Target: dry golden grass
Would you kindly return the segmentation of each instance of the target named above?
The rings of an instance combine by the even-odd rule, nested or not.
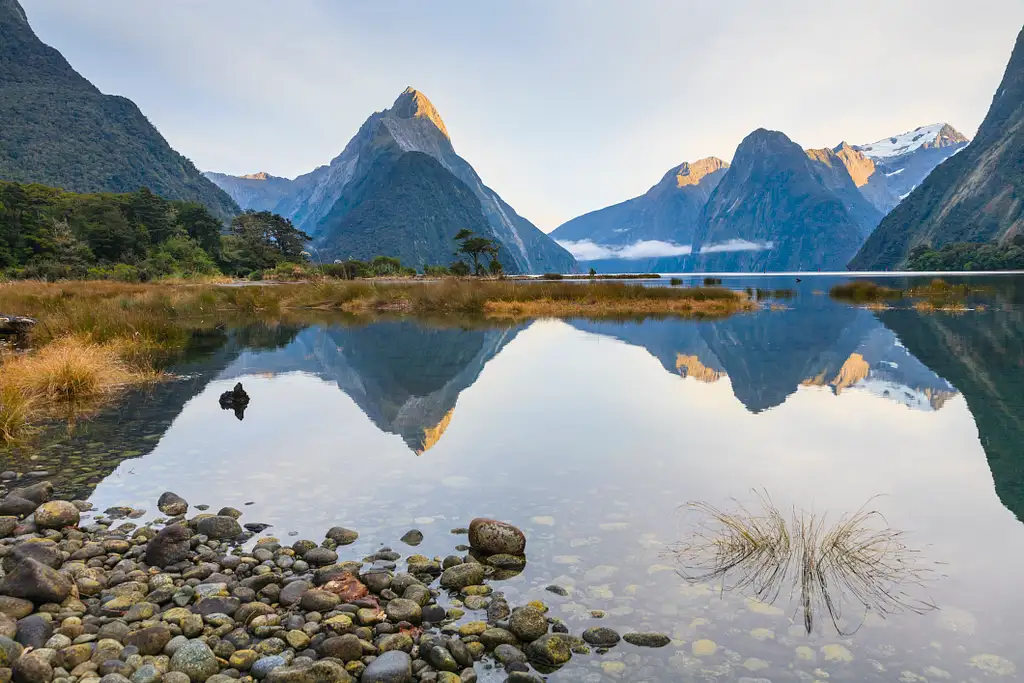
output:
[[[17,443],[32,432],[31,422],[35,412],[36,400],[11,386],[0,384],[0,444],[11,443]]]
[[[807,634],[814,630],[816,617],[824,613],[838,633],[848,635],[860,628],[869,611],[882,617],[903,612],[922,613],[936,608],[922,593],[935,573],[916,551],[905,544],[905,533],[890,528],[881,513],[865,506],[831,524],[825,515],[793,509],[787,518],[765,494],[758,494],[760,510],[737,503],[737,510],[729,513],[707,503],[690,503],[685,507],[698,516],[694,530],[671,551],[680,566],[679,575],[691,582],[720,581],[722,591],[744,590],[760,601],[774,604],[788,585],[790,597],[795,599]]]

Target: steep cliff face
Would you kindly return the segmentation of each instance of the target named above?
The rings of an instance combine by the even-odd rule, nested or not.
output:
[[[911,251],[919,245],[937,247],[950,242],[979,242],[1008,239],[1024,231],[1024,30],[1019,34],[1001,83],[974,140],[964,149],[938,165],[919,186],[884,219],[850,263],[852,269],[877,270],[899,268],[905,264]]]
[[[235,202],[206,178],[185,157],[174,151],[133,102],[123,97],[105,95],[72,68],[58,51],[42,43],[31,29],[24,12],[16,0],[2,0],[0,7],[0,179],[48,185],[76,192],[129,192],[145,187],[166,198],[200,202],[224,220],[239,210]]]
[[[603,245],[625,245],[641,241],[652,240],[683,245],[690,244],[697,229],[703,207],[728,168],[729,164],[713,156],[693,162],[685,162],[667,172],[660,181],[641,196],[575,218],[563,224],[550,234],[552,238],[567,242],[587,241]]]
[[[691,270],[762,271],[832,270],[842,268],[880,217],[880,213],[858,192],[850,175],[841,163],[827,164],[811,157],[781,132],[759,129],[746,137],[737,148],[732,164],[704,207],[701,227],[693,242],[693,253],[688,262]]]
[[[488,230],[479,232],[500,242],[504,246],[502,260],[510,272],[575,272],[577,264],[571,255],[527,220],[518,215],[497,193],[485,185],[470,164],[456,153],[441,116],[425,95],[409,87],[390,108],[370,116],[340,154],[330,163],[292,181],[290,191],[278,199],[272,210],[289,218],[299,227],[314,236],[319,244],[338,256],[347,255],[348,250],[342,239],[346,227],[345,216],[369,196],[368,189],[376,184],[369,181],[370,174],[379,174],[382,165],[413,151],[430,156],[449,174],[474,195]],[[410,230],[426,216],[404,213],[402,230]],[[375,229],[382,235],[395,228],[393,224],[378,223]],[[402,212],[400,207],[389,212],[391,216]],[[416,200],[421,203],[430,203],[427,197]],[[375,194],[379,206],[380,194]]]
[[[293,181],[289,179],[272,175],[262,172],[240,176],[234,176],[212,172],[204,172],[204,176],[223,190],[241,207],[258,211],[274,211],[279,202],[293,190]]]

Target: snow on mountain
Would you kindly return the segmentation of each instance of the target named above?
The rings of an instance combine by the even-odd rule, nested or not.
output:
[[[942,122],[919,127],[911,131],[867,144],[854,147],[873,159],[886,159],[904,155],[924,147],[946,147],[968,142],[966,138],[946,123]]]

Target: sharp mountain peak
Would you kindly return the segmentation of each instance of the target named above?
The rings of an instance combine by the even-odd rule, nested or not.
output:
[[[390,109],[386,112],[395,117],[405,119],[424,118],[432,122],[441,132],[445,137],[450,139],[447,129],[438,111],[426,95],[410,86],[405,89],[398,97]]]
[[[714,172],[723,169],[728,168],[728,163],[716,157],[707,157],[691,162],[684,162],[670,172],[675,178],[676,186],[681,187],[699,184],[702,179]]]

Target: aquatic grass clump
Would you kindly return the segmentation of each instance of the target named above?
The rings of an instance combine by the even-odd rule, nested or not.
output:
[[[786,517],[766,494],[758,494],[761,510],[752,510],[737,502],[737,510],[729,513],[702,501],[685,506],[698,520],[693,531],[671,551],[680,566],[679,574],[689,582],[719,581],[722,591],[745,591],[761,602],[775,603],[788,587],[789,597],[796,600],[806,633],[812,633],[818,615],[825,613],[838,634],[850,635],[859,629],[870,611],[882,617],[905,612],[922,613],[935,609],[935,605],[922,594],[935,573],[918,552],[905,544],[903,532],[890,528],[881,513],[865,506],[831,524],[826,516],[794,509]]]
[[[35,399],[19,391],[15,388],[4,384],[0,384],[0,444],[12,444],[20,441],[32,431],[31,421],[35,406]]]
[[[855,303],[883,302],[902,298],[904,294],[903,290],[886,287],[867,280],[858,280],[836,285],[829,290],[830,297],[838,300]]]

